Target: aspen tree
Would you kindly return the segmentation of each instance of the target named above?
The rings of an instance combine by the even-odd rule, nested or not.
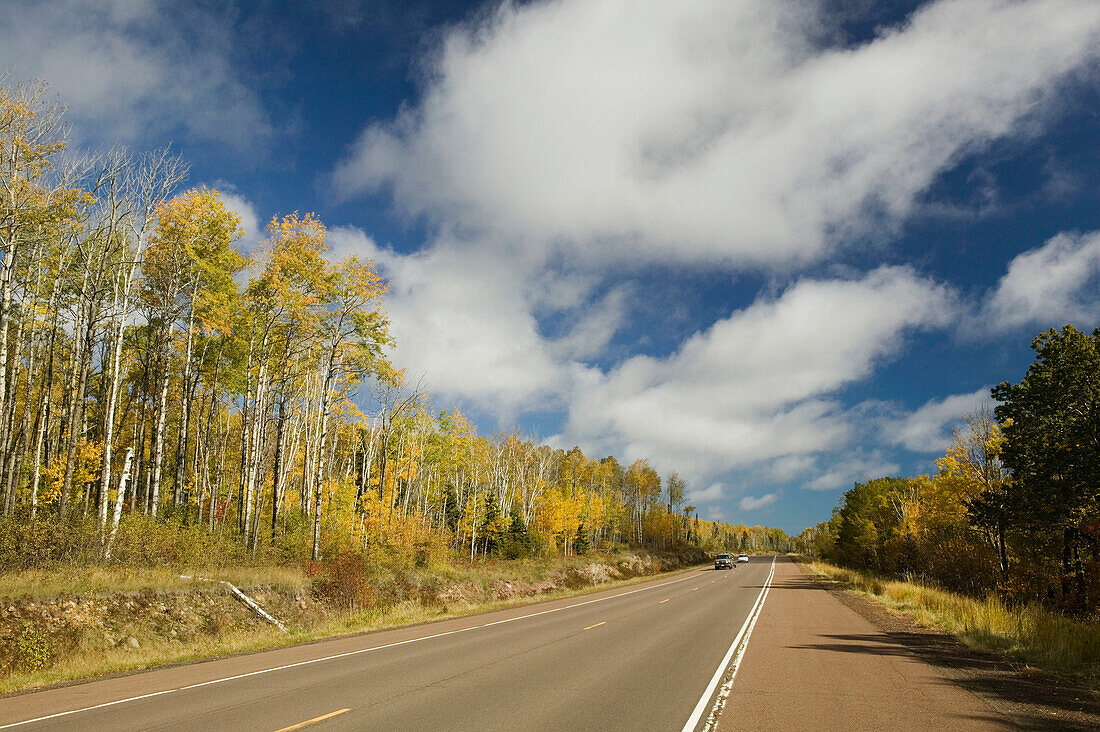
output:
[[[185,501],[186,478],[185,473],[192,391],[193,351],[197,320],[203,317],[203,310],[220,295],[236,292],[234,276],[243,264],[242,257],[231,246],[242,234],[239,216],[228,209],[218,192],[198,187],[156,206],[157,221],[142,262],[144,290],[152,321],[160,325],[162,365],[154,446],[152,491],[155,511],[164,459],[166,400],[170,377],[172,334],[178,319],[184,319],[184,343],[182,358],[182,399],[173,484],[173,506],[178,507]]]
[[[388,329],[388,321],[379,308],[386,287],[370,263],[352,255],[333,268],[330,274],[324,314],[318,325],[319,341],[323,343],[320,412],[320,447],[324,445],[337,379],[342,378],[357,382],[370,375],[392,380],[397,376],[382,353],[382,347],[393,344]],[[315,560],[320,557],[320,499],[325,465],[323,451],[319,450],[313,478],[315,507],[313,525],[312,555]]]
[[[156,210],[186,174],[187,168],[180,158],[172,155],[165,149],[147,154],[135,163],[131,163],[132,170],[126,172],[128,193],[133,199],[129,215],[124,222],[127,230],[123,234],[125,246],[119,271],[114,280],[114,300],[112,304],[109,341],[111,357],[107,366],[108,384],[101,430],[103,446],[100,475],[101,496],[100,525],[106,520],[106,492],[111,482],[112,457],[115,421],[121,383],[124,326],[132,307],[136,275],[153,222]]]

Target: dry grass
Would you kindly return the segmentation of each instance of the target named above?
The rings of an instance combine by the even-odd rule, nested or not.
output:
[[[1081,621],[1051,612],[1038,604],[1010,607],[993,594],[981,600],[955,594],[915,582],[885,580],[818,562],[806,562],[808,568],[884,605],[907,614],[924,626],[940,628],[954,634],[970,647],[990,651],[998,651],[1029,664],[1053,671],[1083,675],[1093,687],[1100,684],[1100,621]]]
[[[15,573],[0,574],[0,600],[25,598],[38,600],[47,598],[88,596],[149,591],[156,592],[190,591],[209,587],[209,583],[197,578],[224,580],[243,587],[268,586],[296,589],[305,587],[308,583],[305,573],[298,567],[290,566],[200,568],[183,570],[119,566],[111,567],[88,566],[57,570],[27,570]],[[192,579],[185,579],[180,575],[191,575]]]
[[[285,635],[274,629],[229,630],[216,637],[196,637],[184,643],[148,640],[138,648],[122,647],[108,649],[83,647],[66,656],[64,663],[38,670],[14,673],[0,678],[0,694],[39,688],[58,683],[155,667],[170,664],[283,645],[308,638],[297,634]]]

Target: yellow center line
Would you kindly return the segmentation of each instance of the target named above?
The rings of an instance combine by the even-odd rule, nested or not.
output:
[[[659,602],[659,604],[662,604],[670,601],[671,598],[667,598]]]
[[[595,624],[584,628],[584,630],[589,630],[603,625],[606,624],[606,620]]]
[[[714,584],[715,582],[715,580],[713,580],[709,583]]]
[[[350,708],[344,708],[301,722],[297,724],[282,728],[275,732],[291,732],[319,722],[323,721],[350,711]]]
[[[696,587],[691,591],[698,591],[699,589],[700,588]]]

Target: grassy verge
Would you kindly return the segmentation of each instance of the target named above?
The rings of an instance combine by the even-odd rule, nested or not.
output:
[[[196,577],[230,582],[239,586],[273,586],[289,588],[303,588],[309,585],[304,571],[300,567],[288,566],[182,569],[135,567],[102,567],[90,566],[59,570],[29,570],[1,575],[0,580],[0,601],[18,598],[42,599],[63,596],[79,596],[142,592],[170,592],[199,590],[208,587],[209,583]],[[180,575],[190,575],[190,580]]]
[[[259,623],[224,623],[193,633],[155,632],[147,624],[140,630],[129,629],[122,639],[140,636],[142,642],[104,644],[101,633],[84,632],[58,658],[58,635],[48,636],[34,629],[22,635],[20,652],[29,659],[40,653],[42,662],[0,674],[0,694],[29,690],[60,683],[245,652],[276,648],[332,637],[429,622],[529,604],[643,582],[661,574],[652,571],[623,579],[592,578],[584,582],[577,571],[601,557],[547,560],[458,563],[403,571],[381,568],[362,580],[370,589],[367,604],[345,608],[311,600],[311,613],[289,626],[288,634]],[[209,602],[210,584],[180,579],[181,570],[84,568],[63,573],[27,572],[4,576],[0,588],[0,598],[22,597],[24,601],[95,594],[116,597],[123,593],[194,594],[193,608],[201,612],[202,602]],[[298,568],[263,567],[193,573],[229,581],[245,588],[258,586],[275,587],[285,596],[307,596],[311,580]],[[504,587],[533,586],[551,576],[560,579],[556,587],[501,598],[498,594]],[[612,567],[619,557],[606,556],[601,560]]]
[[[840,583],[847,589],[909,616],[921,625],[942,629],[956,636],[966,645],[979,650],[997,652],[1038,668],[1082,676],[1092,688],[1100,688],[1100,621],[1085,622],[1050,612],[1038,604],[1011,606],[992,595],[982,599],[966,597],[914,582],[886,580],[819,562],[801,559],[801,563],[815,573]]]

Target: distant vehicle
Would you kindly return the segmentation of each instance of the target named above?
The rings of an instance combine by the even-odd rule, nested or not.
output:
[[[732,569],[735,567],[730,554],[718,554],[715,559],[715,570],[724,569]]]
[[[743,554],[739,554],[737,558],[737,562],[740,563],[749,562],[749,558],[747,554],[741,553]]]

